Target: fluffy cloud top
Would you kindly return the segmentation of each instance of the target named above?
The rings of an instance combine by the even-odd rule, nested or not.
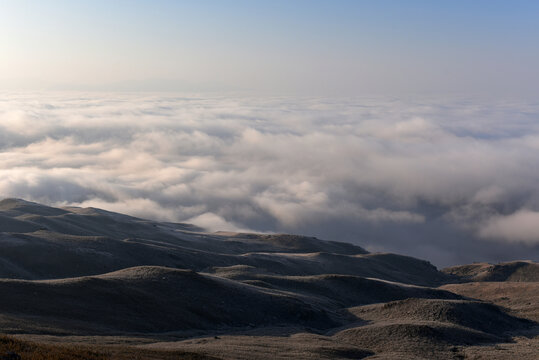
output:
[[[477,260],[500,260],[508,257],[539,256],[539,221],[539,104],[535,103],[466,99],[441,100],[285,98],[184,97],[161,95],[72,94],[4,94],[0,99],[0,196],[20,197],[53,205],[94,206],[144,217],[170,221],[187,221],[213,229],[303,233],[338,240],[352,241],[377,250],[398,251],[429,258],[440,265]]]
[[[539,212],[526,210],[521,210],[512,214],[504,216],[495,216],[488,220],[480,229],[480,233],[483,237],[505,239],[503,240],[518,242],[526,242],[532,244],[539,244]]]

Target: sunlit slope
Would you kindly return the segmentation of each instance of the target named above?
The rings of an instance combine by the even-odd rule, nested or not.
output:
[[[467,265],[462,265],[450,267],[442,270],[444,273],[455,276],[460,281],[464,282],[473,281],[492,281],[529,282],[535,282],[539,281],[539,264],[529,261],[513,261],[498,264],[478,263]]]

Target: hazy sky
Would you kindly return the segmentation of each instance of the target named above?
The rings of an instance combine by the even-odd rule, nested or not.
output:
[[[526,95],[539,93],[539,1],[315,1],[220,1],[54,0],[46,1],[0,0],[0,89],[15,90],[21,89],[163,91],[222,91],[233,92],[355,95],[381,93],[506,93]]]

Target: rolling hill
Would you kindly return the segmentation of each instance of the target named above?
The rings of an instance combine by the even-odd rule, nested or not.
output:
[[[147,358],[171,358],[172,354],[187,354],[193,358],[236,359],[280,359],[433,358],[448,359],[465,358],[485,351],[495,358],[498,344],[512,344],[510,349],[522,359],[535,357],[525,344],[538,345],[537,263],[526,261],[498,264],[475,264],[439,270],[427,261],[395,254],[369,253],[359,246],[297,235],[232,233],[226,232],[209,233],[192,225],[151,221],[93,208],[55,208],[18,199],[4,199],[0,206],[0,330],[14,338],[2,344],[13,344],[13,352],[23,345],[61,354],[77,345],[95,352],[94,359],[119,358],[119,346],[127,347],[125,351],[149,354]]]

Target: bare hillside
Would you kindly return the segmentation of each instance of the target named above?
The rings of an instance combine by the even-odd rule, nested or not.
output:
[[[390,253],[369,253],[359,246],[298,235],[233,233],[225,232],[209,233],[192,225],[151,221],[92,208],[55,208],[17,199],[0,200],[0,329],[6,336],[0,343],[0,360],[6,351],[34,356],[41,351],[48,358],[122,359],[128,354],[140,354],[141,359],[202,358],[231,359],[474,359],[488,353],[490,358],[499,358],[499,348],[520,359],[537,359],[537,352],[532,350],[539,342],[537,295],[537,263],[526,261],[497,264],[476,264],[454,267],[440,271],[427,261]]]
[[[0,277],[26,279],[43,279],[76,277],[101,274],[135,266],[162,266],[203,271],[216,267],[243,265],[253,266],[264,272],[282,275],[317,275],[329,273],[369,277],[420,285],[432,285],[444,283],[447,277],[428,262],[410,257],[388,254],[369,254],[363,249],[354,245],[294,235],[271,235],[216,233],[206,233],[192,225],[153,222],[97,209],[66,208],[58,209],[16,199],[8,199],[0,202],[0,247]]]
[[[535,282],[539,281],[539,264],[529,261],[515,261],[496,264],[480,263],[476,263],[469,265],[461,265],[447,268],[442,270],[444,273],[455,276],[458,280],[463,282],[472,281],[488,281],[486,282],[499,281],[526,282]]]

